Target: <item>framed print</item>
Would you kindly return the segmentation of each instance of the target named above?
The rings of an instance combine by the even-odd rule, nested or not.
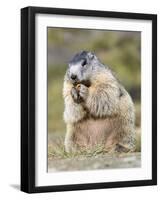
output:
[[[142,14],[102,11],[33,7],[21,8],[21,190],[28,193],[109,188],[153,185],[157,185],[157,16],[153,14]]]

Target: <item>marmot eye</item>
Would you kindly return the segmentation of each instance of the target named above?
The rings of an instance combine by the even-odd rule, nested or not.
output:
[[[81,64],[83,66],[85,66],[87,64],[87,60],[85,59],[84,59]]]

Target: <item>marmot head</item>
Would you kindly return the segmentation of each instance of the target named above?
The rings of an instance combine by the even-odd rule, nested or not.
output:
[[[100,63],[100,62],[97,57],[96,57],[94,53],[85,51],[81,51],[81,52],[76,54],[71,60],[68,65],[67,76],[68,80],[72,82],[73,84],[82,83],[82,82],[86,83],[90,82],[90,79],[93,73],[93,72],[97,72],[95,71],[101,68],[104,68],[104,65]]]

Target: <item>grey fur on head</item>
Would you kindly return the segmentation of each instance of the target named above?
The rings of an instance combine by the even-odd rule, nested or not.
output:
[[[76,84],[85,81],[90,81],[91,74],[92,72],[96,72],[100,68],[104,67],[104,65],[100,63],[99,59],[98,59],[94,53],[87,51],[82,51],[79,53],[75,54],[73,58],[70,61],[68,65],[67,76],[68,79],[74,84]]]

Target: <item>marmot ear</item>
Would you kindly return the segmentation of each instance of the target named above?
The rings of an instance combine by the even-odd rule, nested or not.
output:
[[[94,53],[90,52],[88,52],[88,56],[90,60],[94,59],[95,56]]]

